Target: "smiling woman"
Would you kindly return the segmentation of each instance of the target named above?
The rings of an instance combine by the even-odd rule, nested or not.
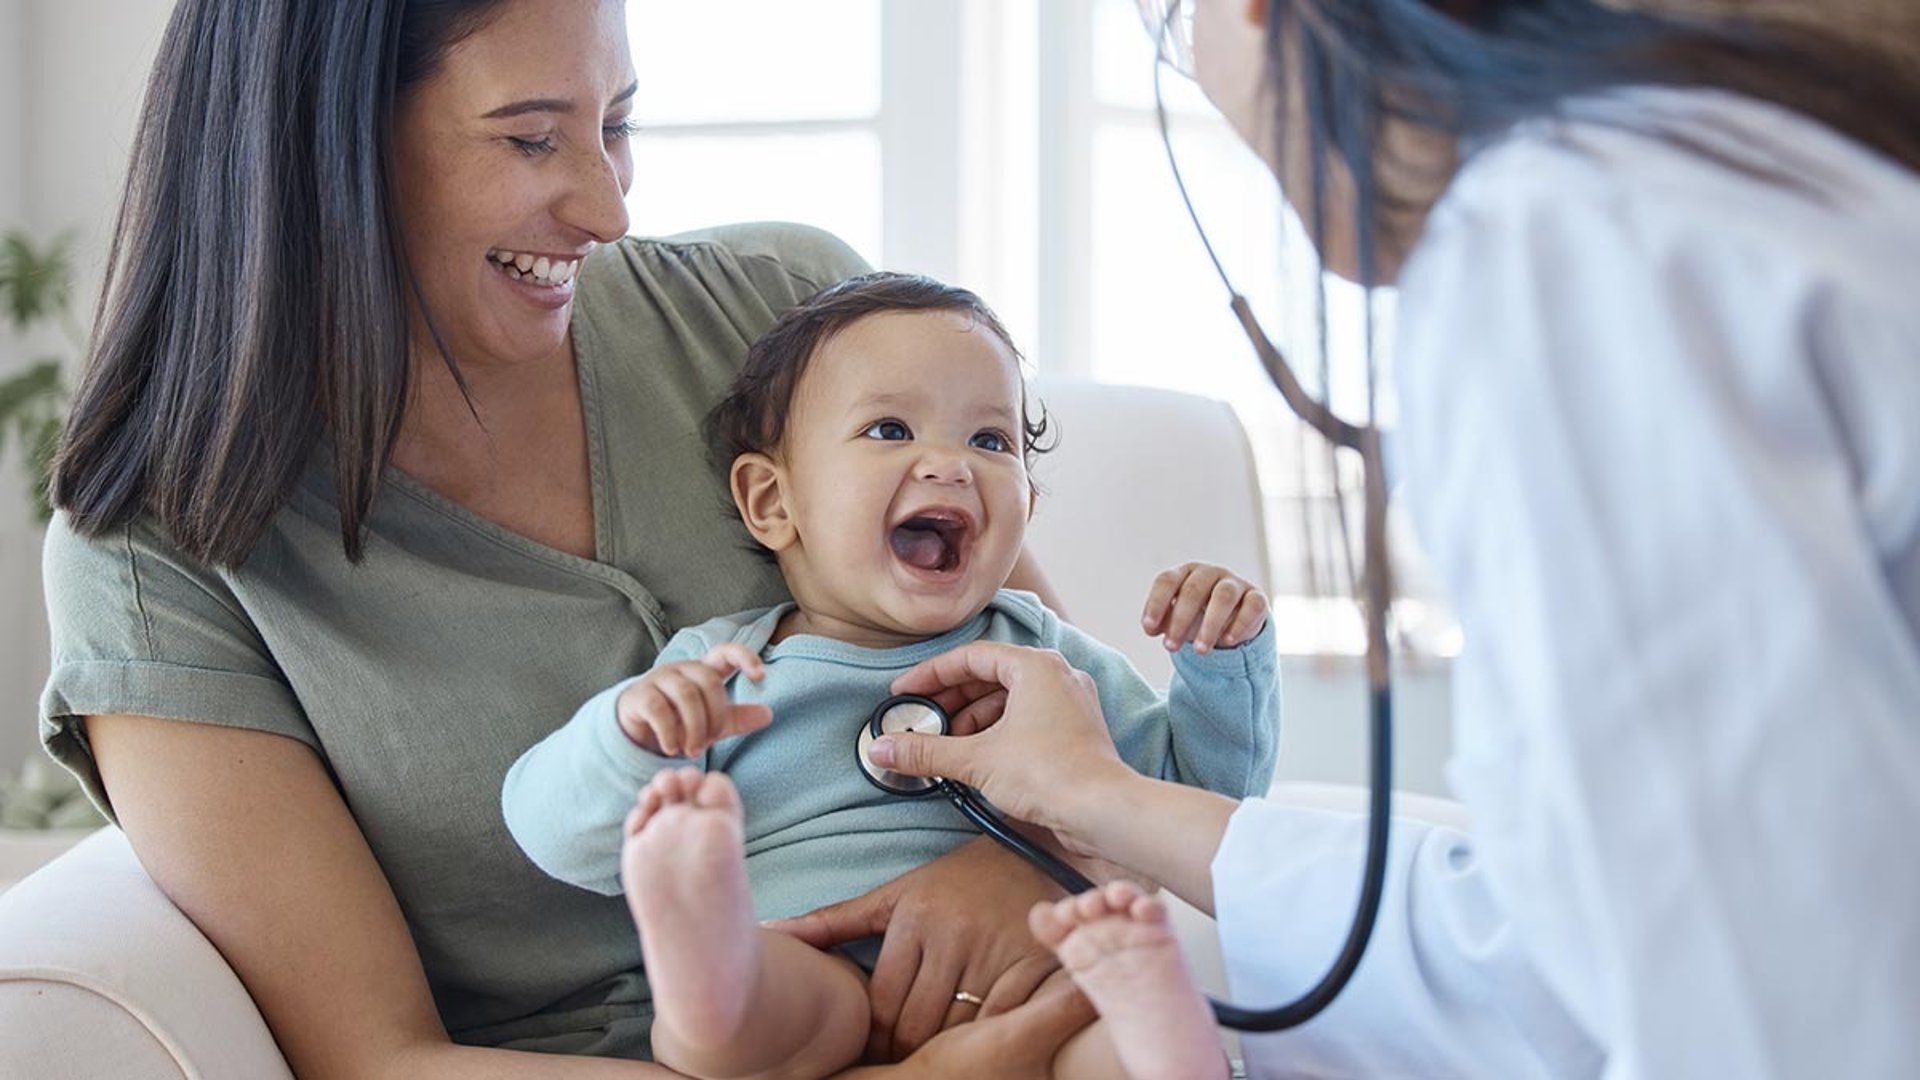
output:
[[[647,665],[675,628],[785,596],[778,574],[752,557],[701,450],[700,419],[734,377],[749,342],[799,299],[865,267],[833,237],[794,225],[725,228],[663,240],[626,239],[627,119],[636,87],[619,0],[179,1],[148,88],[94,346],[59,453],[45,563],[55,665],[42,704],[42,739],[120,824],[151,876],[231,963],[299,1076],[664,1076],[651,1066],[581,1057],[646,1058],[651,1000],[624,905],[549,881],[516,852],[501,820],[499,786],[509,764],[598,688]],[[1064,998],[935,1038],[961,975],[1019,1002],[1048,972],[1020,919],[1051,888],[990,848],[955,852],[883,893],[893,961],[874,981],[889,1048],[923,1048],[903,1071],[1021,1075],[1086,1018]]]

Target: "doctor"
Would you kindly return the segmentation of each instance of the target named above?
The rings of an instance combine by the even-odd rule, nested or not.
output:
[[[1332,268],[1365,284],[1398,285],[1399,472],[1419,531],[1457,605],[1468,645],[1455,670],[1457,745],[1451,780],[1475,819],[1473,835],[1398,822],[1379,926],[1354,982],[1315,1022],[1245,1043],[1254,1075],[1607,1078],[1910,1076],[1920,1054],[1920,445],[1920,90],[1913,71],[1814,31],[1685,25],[1573,0],[1200,0],[1192,36],[1201,86],[1272,169]],[[973,736],[884,738],[873,757],[899,771],[964,779],[1000,805],[1217,913],[1237,1003],[1257,1007],[1290,998],[1320,975],[1347,928],[1359,872],[1365,820],[1178,788],[1133,774],[1114,757],[1087,682],[1051,655],[978,644],[903,675],[897,691],[1007,692],[999,720]],[[1065,958],[1105,1013],[1145,1010],[1171,1020],[1141,1027],[1147,1051],[1168,1049],[1199,1013],[1186,993],[1113,975],[1110,935]],[[1159,944],[1155,904],[1121,897],[1035,913],[1043,938],[1130,920],[1138,950]]]

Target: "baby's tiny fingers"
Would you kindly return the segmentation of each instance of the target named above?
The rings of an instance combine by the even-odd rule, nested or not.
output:
[[[1231,626],[1223,643],[1237,646],[1253,639],[1263,628],[1269,614],[1270,606],[1265,594],[1259,590],[1250,588],[1239,604]]]
[[[1164,631],[1167,612],[1194,565],[1190,563],[1163,571],[1154,577],[1143,609],[1142,622],[1144,631],[1151,636]]]
[[[757,682],[764,678],[765,672],[764,663],[760,656],[739,642],[724,642],[713,647],[699,662],[709,668],[729,676],[737,671],[743,674],[751,681]]]
[[[1221,643],[1223,633],[1229,629],[1236,609],[1245,591],[1245,586],[1238,579],[1227,577],[1220,580],[1214,587],[1209,597],[1204,615],[1195,637],[1195,646],[1198,651],[1208,651],[1216,644]]]
[[[1177,649],[1191,639],[1199,624],[1217,577],[1206,566],[1200,566],[1184,583],[1164,628],[1169,649]]]

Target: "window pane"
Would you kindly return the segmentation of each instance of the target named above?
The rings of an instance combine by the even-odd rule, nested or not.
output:
[[[864,118],[877,115],[880,101],[880,0],[696,0],[690,3],[637,0],[628,7],[629,36],[639,85],[635,115],[641,124],[662,124]]]
[[[1094,135],[1092,251],[1093,369],[1101,380],[1164,386],[1231,400],[1269,393],[1262,371],[1228,308],[1228,299],[1180,202],[1159,137],[1148,122],[1102,124]],[[1210,133],[1178,142],[1183,169],[1209,234],[1236,283],[1269,321],[1281,278],[1279,205],[1270,176],[1229,135]]]
[[[635,234],[658,235],[719,224],[764,220],[795,221],[827,229],[847,242],[869,261],[877,264],[881,248],[881,169],[878,136],[868,131],[800,135],[643,137],[635,143],[635,180],[627,201]]]
[[[1092,13],[1094,98],[1099,104],[1149,110],[1153,107],[1152,74],[1155,51],[1154,40],[1139,13],[1135,0],[1095,0]],[[1169,112],[1213,114],[1214,110],[1193,81],[1169,69],[1162,73],[1163,90]]]

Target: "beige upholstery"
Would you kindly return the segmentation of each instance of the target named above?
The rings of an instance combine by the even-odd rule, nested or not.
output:
[[[256,1008],[218,952],[147,877],[119,830],[107,827],[0,896],[0,1077],[88,1080],[282,1080],[291,1076]]]

